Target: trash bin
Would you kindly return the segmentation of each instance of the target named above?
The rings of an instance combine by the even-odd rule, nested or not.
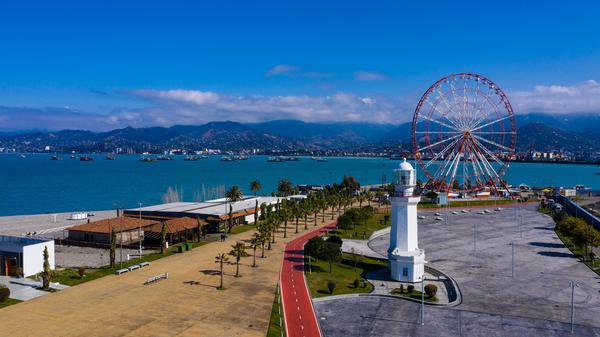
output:
[[[184,245],[180,245],[179,247],[178,245],[178,252],[181,253],[185,252],[185,250],[186,250]]]

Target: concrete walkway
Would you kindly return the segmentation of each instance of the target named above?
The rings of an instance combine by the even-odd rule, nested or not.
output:
[[[37,289],[42,287],[42,282],[27,278],[18,278],[6,276],[0,276],[0,283],[8,287],[10,291],[10,298],[11,298],[23,301],[27,301],[38,297],[43,296],[50,294],[50,292],[45,291]],[[58,290],[62,290],[68,288],[68,286],[62,285],[56,283],[52,283],[50,287]]]
[[[264,336],[267,329],[282,258],[282,244],[305,232],[301,223],[301,232],[296,235],[293,227],[288,227],[288,238],[284,239],[282,231],[277,233],[276,243],[271,251],[266,251],[266,259],[257,258],[258,268],[251,268],[252,257],[243,258],[240,267],[241,277],[234,277],[235,264],[225,265],[225,290],[216,290],[219,283],[219,269],[214,259],[217,254],[229,252],[236,241],[249,242],[254,231],[229,236],[226,242],[214,242],[181,254],[177,254],[152,262],[148,267],[119,276],[111,275],[38,298],[1,309],[0,324],[2,331],[10,331],[12,336],[30,336],[40,334],[51,336]],[[165,272],[169,272],[169,278],[150,285],[142,285],[148,278]],[[310,222],[309,230],[316,228]]]

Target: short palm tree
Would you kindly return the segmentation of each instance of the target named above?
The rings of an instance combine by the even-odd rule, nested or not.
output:
[[[238,185],[234,185],[230,187],[230,188],[225,194],[226,199],[230,201],[232,203],[239,201],[242,197],[242,192]],[[232,204],[230,204],[229,211],[229,220],[228,218],[229,227],[228,232],[231,233],[231,229],[233,225],[232,208],[233,210]]]
[[[261,183],[257,180],[253,180],[250,184],[250,189],[254,194],[256,196],[258,191],[260,191],[262,187]]]
[[[235,243],[237,244],[232,245],[232,250],[227,254],[235,258],[236,262],[236,272],[235,277],[239,277],[240,276],[239,271],[239,263],[241,258],[244,257],[248,256],[247,252],[245,250],[245,245],[240,242]]]
[[[252,267],[256,267],[256,252],[257,248],[261,246],[262,239],[259,233],[255,233],[253,238],[251,239],[250,243],[253,250],[253,262]]]
[[[219,263],[220,265],[220,285],[218,289],[223,289],[224,287],[223,281],[224,269],[224,263],[226,263],[230,260],[229,259],[226,254],[222,253],[219,253],[215,258],[215,263]]]

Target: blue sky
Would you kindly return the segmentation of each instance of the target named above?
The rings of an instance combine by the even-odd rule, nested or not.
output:
[[[408,120],[422,92],[441,76],[462,71],[481,73],[499,84],[508,94],[518,113],[544,110],[559,113],[600,112],[600,22],[597,18],[600,6],[597,2],[515,2],[445,1],[424,3],[328,1],[221,1],[209,2],[171,1],[36,2],[22,1],[1,4],[0,20],[0,130],[80,128],[93,130],[127,126],[197,124],[212,120],[254,121],[281,118],[293,118],[311,121],[369,121],[398,123]]]

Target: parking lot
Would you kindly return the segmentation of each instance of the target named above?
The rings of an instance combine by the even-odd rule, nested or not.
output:
[[[453,214],[445,211],[437,216],[430,212],[419,212],[424,219],[419,220],[419,247],[424,249],[429,265],[444,272],[456,280],[463,297],[462,304],[454,308],[439,308],[430,312],[440,311],[439,315],[456,315],[447,311],[462,311],[483,319],[480,332],[474,325],[472,332],[476,335],[488,335],[483,327],[493,325],[501,331],[504,324],[512,318],[540,331],[540,335],[562,334],[565,327],[559,323],[569,323],[570,317],[571,289],[568,282],[576,281],[578,285],[575,292],[576,322],[588,326],[600,327],[600,277],[576,259],[562,243],[553,231],[554,223],[550,217],[537,212],[535,204],[518,208],[506,207],[499,212],[489,207],[490,213],[477,214],[484,209],[474,208],[467,213]],[[315,303],[318,313],[324,317],[331,314],[359,322],[366,317],[377,317],[377,312],[359,310],[361,300],[371,303],[368,307],[386,305],[387,301],[381,298],[361,299],[351,307],[356,309],[344,315],[336,310],[346,306],[343,302],[327,301]],[[359,335],[335,327],[329,319],[320,320],[326,336]],[[374,250],[385,255],[389,242],[389,233],[372,240],[368,245]],[[402,317],[404,310],[416,310],[406,301],[391,299],[394,305],[388,305],[389,310],[397,310],[397,317]],[[514,272],[513,276],[511,243],[514,243]],[[378,330],[381,335],[385,335],[384,331]]]

